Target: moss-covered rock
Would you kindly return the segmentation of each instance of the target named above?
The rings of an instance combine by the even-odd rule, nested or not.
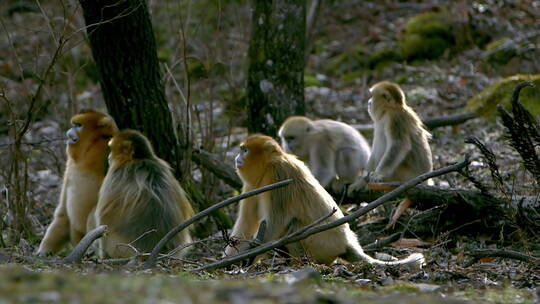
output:
[[[535,88],[526,88],[521,91],[520,98],[520,102],[534,115],[540,115],[540,92],[538,88],[540,88],[540,74],[528,75],[522,75],[520,74],[505,78],[493,84],[476,95],[469,100],[466,106],[465,110],[475,112],[481,115],[492,116],[496,113],[496,105],[500,103],[510,110],[511,94],[518,83],[525,81],[531,81],[535,84]]]
[[[449,14],[437,12],[427,12],[412,17],[407,23],[403,35],[399,38],[400,49],[402,56],[409,61],[420,59],[433,59],[437,58],[454,45],[454,39],[452,25],[452,20]]]
[[[323,68],[326,73],[333,75],[341,75],[352,72],[355,72],[365,68],[368,66],[368,60],[369,56],[368,54],[361,45],[356,45],[350,49],[340,54],[329,59]]]
[[[395,49],[388,48],[384,48],[375,52],[369,57],[368,61],[368,65],[370,69],[378,70],[383,68],[390,63],[395,62],[399,62],[403,60],[401,53]]]
[[[455,52],[473,45],[483,47],[491,38],[491,34],[484,27],[480,26],[478,21],[471,15],[458,15],[454,13],[446,12],[427,12],[412,17],[406,24],[403,32],[399,39],[399,43],[401,55],[408,61],[427,59],[436,59],[448,51]]]
[[[507,63],[518,54],[518,50],[519,46],[509,38],[504,38],[493,41],[486,46],[486,52],[483,60],[485,63],[503,65]]]

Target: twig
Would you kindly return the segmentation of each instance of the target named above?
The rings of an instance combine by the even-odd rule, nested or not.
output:
[[[64,258],[63,262],[68,263],[80,263],[84,255],[91,244],[97,239],[107,232],[108,228],[106,225],[102,225],[87,233],[83,238],[66,258]]]
[[[467,155],[464,160],[460,162],[419,176],[404,183],[392,191],[387,193],[369,204],[365,207],[349,215],[328,223],[318,226],[309,228],[314,224],[305,227],[292,234],[275,241],[269,242],[251,250],[246,251],[235,256],[229,257],[219,261],[194,270],[192,271],[197,271],[225,267],[250,257],[255,256],[280,246],[299,241],[304,239],[314,234],[331,229],[354,220],[381,205],[397,197],[404,192],[428,179],[459,170],[465,167],[469,164],[469,158]]]
[[[540,261],[540,257],[536,257],[519,252],[511,250],[499,249],[476,249],[468,252],[466,254],[473,257],[473,260],[466,264],[465,266],[468,267],[475,263],[480,259],[486,257],[498,257],[518,260],[526,262]]]
[[[166,244],[168,242],[178,233],[193,223],[206,216],[214,211],[224,207],[248,197],[252,196],[287,185],[293,181],[292,179],[288,179],[270,185],[253,190],[234,197],[221,202],[210,207],[196,214],[181,224],[177,226],[166,234],[158,243],[154,248],[150,256],[142,267],[144,269],[154,268],[156,265],[158,255]]]
[[[399,240],[402,234],[401,232],[397,232],[385,238],[376,241],[372,243],[362,247],[365,251],[374,250],[383,247],[396,241]]]
[[[225,267],[235,263],[242,260],[251,258],[270,250],[284,245],[290,243],[291,243],[290,239],[294,239],[303,234],[310,229],[314,227],[334,214],[338,210],[334,208],[330,213],[318,219],[312,223],[308,225],[277,240],[269,242],[257,247],[243,252],[237,255],[225,258],[218,262],[206,265],[193,270],[191,271],[199,271],[217,268]]]

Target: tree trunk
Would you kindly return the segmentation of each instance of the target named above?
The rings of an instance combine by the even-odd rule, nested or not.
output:
[[[301,115],[305,114],[304,97],[304,77],[303,79],[305,54],[306,0],[253,0],[252,29],[251,39],[248,53],[249,61],[247,89],[248,119],[248,129],[250,133],[258,132],[272,136],[276,136],[279,126],[290,115]]]
[[[159,67],[153,30],[150,17],[145,0],[80,0],[87,28],[87,32],[93,56],[99,70],[101,86],[105,102],[110,113],[120,128],[131,128],[140,130],[150,139],[158,156],[169,162],[174,171],[176,176],[181,176],[179,163],[181,159],[169,109],[164,92],[164,88]]]
[[[93,56],[99,70],[101,87],[108,110],[120,128],[132,128],[143,132],[152,143],[156,154],[170,164],[174,171],[176,177],[188,176],[182,174],[180,165],[182,157],[166,98],[158,61],[155,40],[151,20],[145,0],[80,0],[87,28],[87,32]],[[201,210],[213,205],[200,192],[190,180],[182,180],[182,185],[191,198],[197,209]],[[230,218],[219,210],[212,214],[219,226],[227,228],[232,225]],[[199,227],[198,231],[206,231],[208,227]]]

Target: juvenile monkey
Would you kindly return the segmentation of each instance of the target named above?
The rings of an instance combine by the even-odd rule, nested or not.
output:
[[[105,175],[108,150],[107,143],[117,130],[116,124],[110,116],[95,110],[84,110],[70,118],[72,126],[67,132],[67,160],[59,202],[55,211],[53,220],[47,229],[44,237],[39,246],[37,254],[42,255],[53,254],[57,252],[69,241],[74,245],[78,243],[87,231],[87,218],[97,203],[99,190]]]
[[[343,214],[333,199],[315,178],[304,164],[294,156],[283,151],[277,142],[270,137],[262,135],[251,135],[240,145],[241,151],[235,160],[238,174],[244,183],[242,193],[279,181],[290,178],[294,181],[287,186],[244,199],[240,202],[239,213],[231,235],[242,240],[251,239],[256,232],[261,222],[266,221],[266,231],[263,237],[264,242],[275,240],[282,237],[289,231],[293,231],[305,226],[330,213],[335,207],[336,211],[326,222],[342,218]],[[370,263],[382,265],[415,264],[423,264],[423,254],[414,254],[403,260],[388,262],[375,259],[364,253],[354,233],[347,223],[337,227],[311,236],[297,243],[285,245],[291,255],[302,256],[306,255],[318,263],[330,264],[338,257],[350,261],[364,260]],[[236,254],[236,249],[230,246],[226,248],[226,255]]]
[[[374,123],[373,149],[366,168],[370,174],[370,181],[374,182],[405,181],[432,170],[432,155],[428,141],[431,135],[424,127],[418,116],[412,108],[407,105],[404,92],[397,84],[385,81],[374,84],[370,89],[371,97],[369,101],[368,111]],[[392,227],[399,217],[410,204],[410,200],[406,198],[397,209],[390,223]]]
[[[285,151],[297,155],[301,160],[305,161],[321,185],[326,188],[331,182],[335,188],[341,190],[342,186],[353,183],[365,167],[370,155],[370,148],[368,143],[362,135],[352,127],[344,123],[328,119],[318,120],[311,120],[302,116],[293,116],[286,119],[280,128],[278,133]]]
[[[150,252],[160,239],[173,228],[193,215],[193,210],[184,191],[179,183],[172,174],[170,166],[163,160],[156,156],[148,139],[138,131],[132,130],[125,130],[117,133],[108,143],[111,150],[109,157],[110,167],[106,175],[99,193],[99,198],[95,213],[96,225],[108,225],[109,230],[108,234],[100,239],[100,257],[106,256],[114,258],[128,257],[134,254],[133,249],[118,244],[130,244],[141,252]],[[180,245],[192,242],[189,231],[184,230],[173,239],[166,248],[168,252]],[[186,250],[183,250],[176,255],[181,256]]]

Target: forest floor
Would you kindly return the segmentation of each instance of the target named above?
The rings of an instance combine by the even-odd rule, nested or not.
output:
[[[139,260],[123,266],[102,265],[92,254],[79,265],[68,265],[56,260],[34,258],[33,254],[52,216],[59,192],[65,156],[62,141],[67,112],[73,108],[71,97],[63,95],[69,88],[57,89],[59,81],[51,84],[48,92],[58,104],[51,103],[41,119],[33,124],[25,140],[36,143],[28,145],[29,215],[36,235],[0,248],[0,303],[329,303],[540,303],[540,264],[500,258],[486,258],[469,266],[465,252],[471,248],[506,248],[537,256],[540,252],[540,232],[514,229],[512,235],[503,230],[497,235],[461,233],[460,227],[428,238],[417,238],[407,234],[408,244],[398,243],[378,250],[400,256],[421,251],[426,257],[426,266],[421,269],[377,267],[359,263],[349,264],[339,261],[329,267],[288,259],[274,253],[260,263],[249,267],[236,266],[210,272],[191,272],[196,266],[218,260],[226,243],[220,241],[197,245],[183,260],[166,260],[153,271],[138,271]],[[539,73],[538,59],[521,59],[495,67],[482,63],[483,49],[475,47],[456,53],[447,53],[437,60],[409,63],[393,63],[364,74],[357,72],[356,54],[360,46],[363,52],[372,53],[379,49],[396,46],[397,36],[410,16],[442,6],[438,0],[418,3],[387,1],[363,1],[367,7],[361,7],[354,1],[337,1],[331,5],[322,7],[314,36],[315,41],[306,74],[317,80],[305,89],[309,117],[331,118],[354,124],[367,124],[371,122],[366,110],[367,88],[380,79],[398,80],[407,93],[411,106],[424,118],[461,113],[470,98],[498,79],[518,73]],[[435,169],[461,160],[466,153],[474,157],[470,173],[499,197],[538,196],[540,190],[522,164],[519,155],[507,143],[503,126],[497,117],[479,117],[457,127],[444,127],[433,130],[431,144]],[[532,36],[540,26],[540,1],[493,1],[482,2],[454,1],[450,11],[476,14],[497,37],[536,37],[527,43],[540,50],[540,35]],[[245,129],[234,124],[241,113],[229,113],[226,105],[209,106],[206,101],[216,97],[209,88],[217,82],[241,86],[243,74],[239,73],[238,79],[193,81],[194,98],[201,98],[202,121],[215,121],[211,129],[216,135],[213,152],[223,156],[224,161],[231,164],[238,139],[246,135]],[[236,13],[240,15],[236,23],[229,21],[232,29],[226,39],[242,40],[230,62],[231,69],[243,70],[248,35],[242,34],[242,22],[249,18],[249,4],[243,3]],[[493,185],[489,169],[476,148],[463,140],[470,136],[476,137],[494,151],[504,179],[506,195]],[[152,5],[159,46],[165,50],[174,39],[160,41],[160,35],[166,35],[167,6]],[[22,86],[8,68],[14,64],[0,56],[2,82],[8,93],[20,91]],[[436,186],[467,189],[475,188],[470,181],[456,173],[434,179]],[[211,199],[217,201],[231,196],[235,191],[212,178],[211,189],[204,189]],[[104,107],[96,82],[77,89],[79,93],[93,96],[87,105]],[[9,160],[11,136],[0,125],[1,161]],[[8,32],[13,26],[34,25],[30,14],[16,14],[9,17]],[[360,220],[368,222],[387,218],[387,211],[379,210]],[[205,42],[202,37],[191,49],[195,56],[208,51],[199,47]],[[208,183],[207,172],[196,171],[201,187]],[[350,58],[340,59],[340,67],[328,64],[340,54],[351,54]],[[203,223],[212,227],[213,238],[222,234],[210,219]],[[47,34],[35,31],[32,37],[37,41],[46,39]],[[3,221],[9,223],[10,211],[0,208]],[[221,39],[217,33],[206,38],[209,50],[213,47],[211,39]],[[170,78],[166,83],[170,100],[177,98],[172,92]],[[386,237],[388,231],[372,231],[376,238]],[[234,207],[226,211],[234,217]],[[2,244],[7,241],[3,230]],[[9,179],[2,174],[3,182]],[[204,28],[197,33],[205,34]]]

